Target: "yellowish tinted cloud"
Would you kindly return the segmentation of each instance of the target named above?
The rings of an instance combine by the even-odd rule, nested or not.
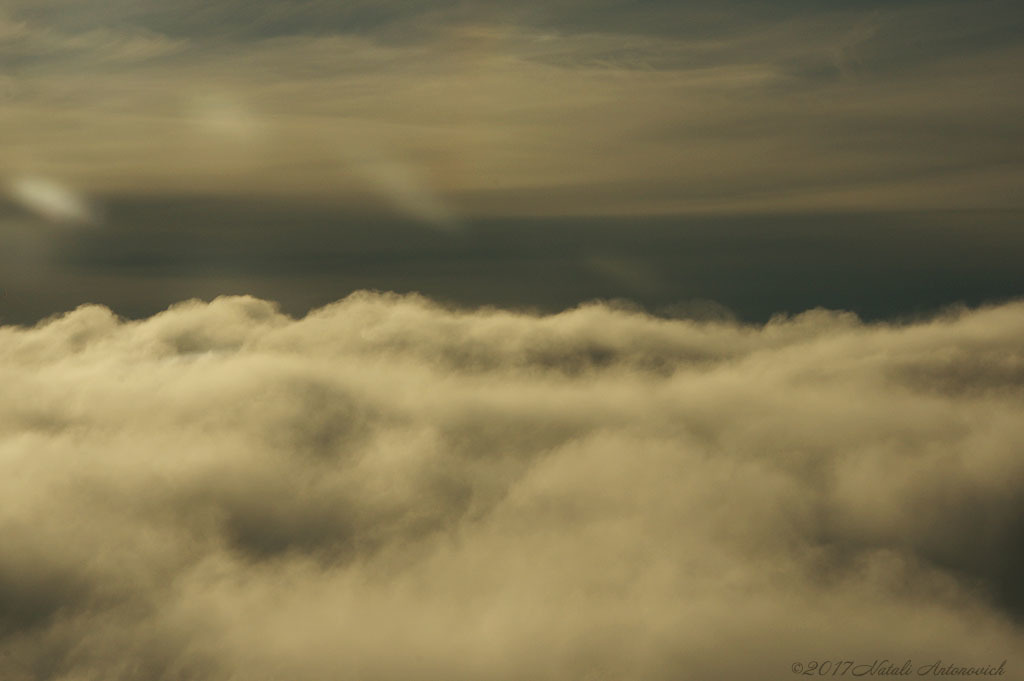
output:
[[[775,678],[789,675],[791,663],[839,656],[869,663],[876,658],[1021,666],[1020,535],[1024,382],[1024,305],[1014,303],[900,325],[865,325],[851,315],[819,310],[757,326],[661,319],[597,303],[545,318],[494,310],[454,312],[420,298],[363,293],[295,320],[250,297],[187,302],[146,320],[122,322],[103,307],[87,306],[33,328],[0,328],[0,491],[6,501],[0,514],[3,671],[6,678],[405,679]]]

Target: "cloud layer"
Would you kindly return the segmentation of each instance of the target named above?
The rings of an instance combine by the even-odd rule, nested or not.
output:
[[[5,679],[570,679],[789,678],[793,661],[889,658],[1022,667],[1023,471],[1024,303],[958,312],[908,325],[865,325],[849,314],[818,310],[756,326],[653,318],[627,308],[595,304],[543,318],[498,310],[454,311],[417,297],[360,293],[295,321],[264,301],[242,297],[183,303],[144,321],[127,322],[91,305],[31,328],[0,327],[0,536],[0,668]]]
[[[288,3],[175,0],[167,3],[16,0],[0,16],[0,130],[6,132],[0,174],[52,177],[92,193],[149,195],[196,192],[226,195],[313,197],[358,205],[372,199],[427,222],[450,227],[461,218],[508,215],[651,214],[785,210],[1020,209],[1021,153],[1023,99],[1017,84],[1024,60],[1023,15],[1017,2],[728,2],[718,12],[681,2],[523,2],[513,11],[491,2]]]

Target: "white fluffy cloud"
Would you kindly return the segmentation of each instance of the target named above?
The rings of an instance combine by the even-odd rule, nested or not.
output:
[[[760,327],[664,319],[598,304],[543,318],[502,311],[453,312],[416,297],[357,294],[297,321],[250,297],[184,303],[144,321],[122,322],[103,307],[85,307],[32,328],[0,327],[0,537],[0,669],[5,679],[771,679],[792,678],[791,663],[831,659],[997,664],[1006,658],[1008,674],[1024,669],[1021,592],[1024,442],[1024,303],[1009,304],[902,325],[864,325],[848,314],[815,311]]]

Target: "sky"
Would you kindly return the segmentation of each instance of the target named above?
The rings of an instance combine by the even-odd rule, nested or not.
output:
[[[0,222],[5,240],[2,320],[27,324],[85,303],[102,303],[131,318],[150,315],[183,298],[258,293],[298,315],[364,288],[426,293],[457,305],[501,304],[555,311],[596,298],[624,297],[652,309],[711,300],[752,321],[820,306],[882,319],[1020,296],[1024,281],[1004,260],[1020,256],[1024,35],[1024,11],[1017,2],[640,2],[581,0],[550,2],[276,2],[100,0],[7,0],[0,11]],[[874,289],[845,245],[867,233],[879,258],[907,261],[911,280],[934,282],[935,292],[908,296],[899,271],[883,271]],[[818,297],[789,294],[790,255],[799,249],[848,282],[842,292],[825,285]],[[694,282],[694,263],[658,263],[667,252],[705,256],[701,234],[712,232],[729,243],[727,266]],[[757,306],[734,291],[731,283],[767,266],[770,282]],[[507,234],[520,234],[517,263],[491,268],[507,247]],[[573,229],[581,222],[607,228],[615,244]],[[664,220],[676,221],[670,244],[658,233]],[[402,257],[410,241],[429,246]],[[363,257],[368,232],[379,242]],[[552,280],[544,294],[529,283]],[[629,243],[659,245],[639,253]]]
[[[638,681],[788,679],[846,661],[848,674],[906,664],[920,677],[967,667],[1024,675],[1024,466],[1024,267],[1024,5],[1015,0],[720,0],[522,0],[0,0],[0,569],[0,678],[4,681],[431,681]]]
[[[443,224],[492,215],[639,215],[699,212],[924,209],[1018,209],[1021,153],[1008,139],[1020,138],[1021,9],[1015,2],[727,2],[719,3],[578,1],[533,3],[457,2],[189,2],[8,0],[1,16],[4,173],[12,179],[41,176],[87,194],[145,196],[183,194],[325,198],[350,207],[381,203],[423,221]]]

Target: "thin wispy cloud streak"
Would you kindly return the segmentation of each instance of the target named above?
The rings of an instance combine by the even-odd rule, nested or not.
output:
[[[86,306],[33,327],[0,327],[0,492],[7,501],[0,516],[3,670],[8,679],[407,679],[787,678],[793,661],[831,656],[989,664],[1020,670],[1023,614],[1021,508],[1024,305],[1020,303],[953,312],[911,324],[864,324],[851,314],[818,310],[760,325],[661,319],[598,303],[550,316],[443,308],[421,297],[360,293],[297,319],[280,314],[273,304],[245,296],[186,302],[145,320],[123,322],[103,307]]]
[[[93,223],[98,219],[96,211],[85,198],[66,186],[48,179],[33,177],[23,177],[9,181],[7,188],[8,196],[26,210],[52,223],[71,225],[83,225]]]

